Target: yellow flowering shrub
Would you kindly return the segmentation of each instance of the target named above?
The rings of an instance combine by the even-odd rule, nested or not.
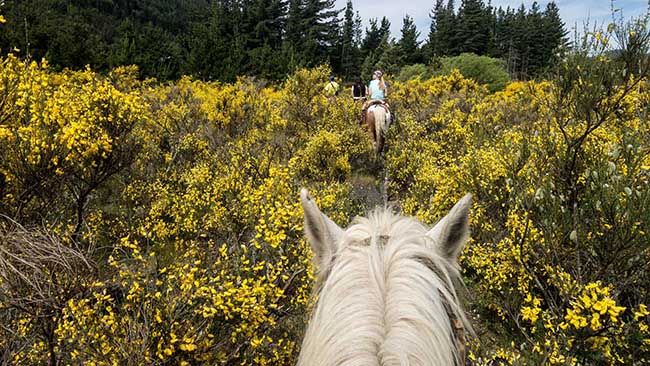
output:
[[[648,329],[642,321],[650,283],[644,269],[649,258],[648,215],[643,203],[650,195],[648,161],[648,124],[643,122],[647,107],[647,81],[631,78],[607,91],[599,88],[600,99],[594,101],[588,91],[572,83],[569,92],[558,82],[513,82],[504,91],[489,95],[479,91],[460,93],[452,89],[441,95],[434,87],[443,80],[431,81],[413,80],[393,94],[406,96],[393,102],[400,108],[400,126],[390,132],[386,163],[393,193],[402,204],[402,210],[431,224],[466,191],[472,192],[476,199],[472,214],[472,239],[460,260],[481,318],[477,318],[480,342],[474,343],[469,357],[477,364],[555,364],[568,365],[597,364],[644,364],[647,360]]]
[[[3,157],[0,167],[0,179],[3,183],[0,189],[0,207],[3,213],[20,220],[42,216],[44,211],[49,211],[45,218],[58,221],[55,226],[66,232],[80,233],[82,222],[81,212],[96,188],[128,165],[138,151],[140,141],[132,132],[136,125],[147,120],[149,114],[139,92],[118,89],[110,79],[99,76],[91,71],[54,73],[49,71],[45,60],[40,64],[33,62],[27,63],[10,55],[1,61],[0,72],[0,91],[3,101],[0,111],[0,153]]]
[[[1,212],[26,224],[44,223],[62,241],[93,249],[82,255],[97,265],[90,277],[46,307],[48,318],[16,308],[19,292],[0,292],[0,316],[7,327],[0,329],[0,352],[17,364],[212,364],[291,364],[296,356],[311,296],[311,252],[302,235],[302,212],[297,198],[300,186],[310,186],[321,207],[342,225],[361,210],[347,177],[370,157],[372,149],[364,131],[350,116],[358,114],[354,103],[335,104],[303,87],[329,75],[328,68],[299,71],[280,88],[271,88],[243,78],[233,84],[206,83],[186,78],[170,84],[137,81],[135,68],[119,68],[104,77],[91,72],[51,72],[45,63],[26,63],[11,56],[2,60],[1,96],[14,102],[2,104],[1,148],[4,158],[0,164]],[[324,151],[330,160],[322,167],[316,163]]]

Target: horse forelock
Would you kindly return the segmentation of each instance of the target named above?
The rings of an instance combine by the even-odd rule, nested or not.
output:
[[[358,218],[347,230],[331,263],[319,273],[318,300],[303,342],[298,365],[404,365],[452,365],[458,363],[458,353],[450,316],[466,321],[452,284],[460,276],[455,266],[439,255],[434,242],[426,235],[427,229],[416,220],[396,215],[385,209],[377,209],[366,218]]]

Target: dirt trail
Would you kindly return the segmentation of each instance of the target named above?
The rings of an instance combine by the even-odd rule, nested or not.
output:
[[[380,158],[373,169],[355,172],[351,178],[351,183],[354,188],[354,195],[357,200],[361,202],[365,211],[370,210],[378,206],[383,207],[394,207],[399,211],[401,206],[399,202],[391,199],[391,195],[389,191],[390,183],[390,178],[386,170],[383,165],[383,158]]]

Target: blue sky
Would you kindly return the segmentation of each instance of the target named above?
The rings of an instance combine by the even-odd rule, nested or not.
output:
[[[364,27],[368,25],[368,18],[380,18],[385,15],[391,22],[391,36],[399,39],[403,18],[407,14],[414,18],[422,39],[427,37],[430,24],[429,14],[435,3],[435,0],[352,0],[354,11],[359,11],[364,23]],[[583,29],[582,24],[589,18],[593,26],[593,22],[608,23],[611,19],[611,0],[556,0],[555,2],[558,6],[562,17],[567,29],[573,34],[572,30],[577,23],[579,31]],[[623,17],[627,18],[644,14],[648,6],[648,0],[615,0],[614,7],[622,10]],[[500,6],[504,8],[508,6],[518,8],[523,2],[528,10],[533,0],[492,0],[492,5],[496,7]],[[347,0],[336,0],[336,9],[345,8]],[[537,2],[543,11],[549,0],[541,0]],[[463,0],[455,0],[457,8]]]

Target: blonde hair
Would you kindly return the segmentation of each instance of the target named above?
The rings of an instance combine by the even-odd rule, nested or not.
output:
[[[383,77],[383,73],[379,70],[376,70],[373,74],[373,78],[379,80],[379,87],[382,91],[386,92],[386,86],[385,81]]]

